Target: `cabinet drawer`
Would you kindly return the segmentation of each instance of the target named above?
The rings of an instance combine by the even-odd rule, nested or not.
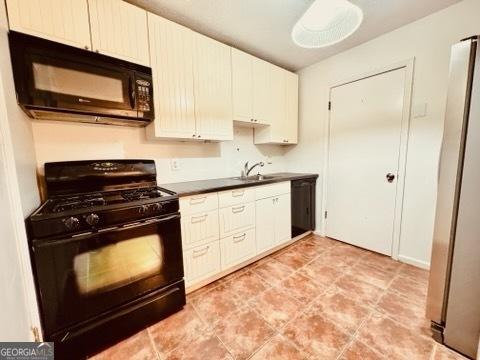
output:
[[[272,184],[261,186],[255,187],[256,195],[256,200],[258,200],[271,197],[289,193],[291,192],[290,186],[291,187],[290,181],[285,181],[287,182],[284,182]]]
[[[185,197],[180,198],[180,210],[182,214],[187,214],[192,213],[203,212],[216,209],[218,208],[218,197],[217,193],[210,193],[204,194],[196,195]]]
[[[234,189],[218,193],[219,201],[219,207],[221,208],[251,202],[255,200],[255,192],[254,188],[242,188],[238,189]]]
[[[182,215],[181,219],[182,241],[184,249],[186,249],[213,241],[219,239],[219,232],[218,209],[206,212],[198,212],[200,213]]]
[[[207,278],[219,272],[221,268],[219,239],[206,245],[199,246],[183,252],[185,276],[186,285],[189,286],[197,282]]]
[[[255,202],[243,204],[220,209],[219,211],[220,231],[220,237],[222,238],[231,235],[244,229],[247,229],[255,226]]]
[[[238,233],[220,240],[221,258],[221,265],[223,270],[238,264],[256,255],[255,232],[255,228]]]

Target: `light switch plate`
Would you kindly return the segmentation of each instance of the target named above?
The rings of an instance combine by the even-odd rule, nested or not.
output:
[[[171,159],[170,162],[171,170],[174,171],[179,171],[181,169],[181,165],[179,159]]]
[[[416,118],[425,117],[427,114],[427,103],[416,103],[418,104],[414,104],[412,114],[414,118]]]

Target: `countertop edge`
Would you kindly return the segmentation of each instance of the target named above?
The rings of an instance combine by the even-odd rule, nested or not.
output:
[[[160,184],[159,187],[163,188],[169,191],[176,193],[179,197],[183,197],[202,194],[230,190],[234,189],[250,187],[259,186],[282,182],[289,181],[307,179],[314,178],[318,180],[319,174],[305,174],[299,173],[297,174],[293,173],[290,175],[280,175],[276,178],[259,181],[255,181],[236,184],[227,185],[219,186],[214,186],[206,188],[194,189],[186,191],[175,191],[174,187],[179,184],[189,183],[193,183],[196,181],[180,183]],[[218,179],[211,179],[212,182],[220,180],[231,179],[229,178],[222,178]],[[271,175],[275,176],[275,174],[264,174],[267,175]],[[202,181],[209,181],[207,180],[199,180]]]

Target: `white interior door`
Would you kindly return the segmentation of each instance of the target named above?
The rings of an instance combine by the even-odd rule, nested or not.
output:
[[[406,68],[401,68],[340,86],[331,89],[331,104],[326,204],[327,216],[325,227],[327,236],[384,254],[391,255],[393,237],[402,118],[403,112]]]

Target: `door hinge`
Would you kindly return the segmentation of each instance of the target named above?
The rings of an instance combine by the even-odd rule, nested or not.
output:
[[[31,330],[33,334],[35,342],[40,342],[40,338],[39,329],[36,327],[32,327]]]
[[[328,103],[328,110],[331,110],[331,107],[332,105],[330,100]]]
[[[324,214],[324,218],[327,219],[328,215],[328,211],[325,211]]]

